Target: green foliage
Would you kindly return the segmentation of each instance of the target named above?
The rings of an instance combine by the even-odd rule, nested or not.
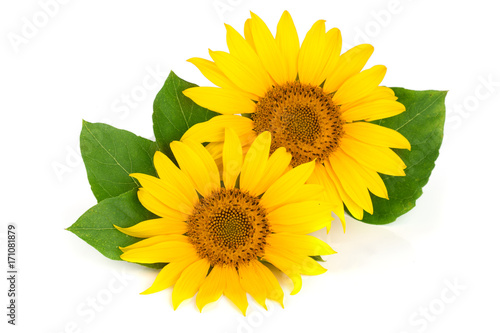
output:
[[[407,166],[405,170],[406,176],[400,177],[381,175],[388,190],[389,200],[383,199],[372,195],[374,215],[366,214],[362,221],[371,224],[385,224],[395,221],[397,217],[406,213],[414,207],[418,198],[423,194],[422,188],[428,181],[438,156],[443,137],[443,131],[445,119],[445,107],[444,102],[447,91],[416,91],[399,88],[392,88],[398,97],[398,101],[405,105],[406,111],[397,116],[375,121],[373,123],[394,129],[404,135],[410,142],[412,147],[411,151],[395,149],[396,153],[400,156]]]
[[[173,72],[171,72],[162,88],[156,96],[153,106],[153,130],[160,150],[173,160],[174,157],[169,146],[172,141],[179,140],[188,129],[195,124],[206,121],[219,114],[199,106],[190,99],[182,94],[183,90],[198,86],[181,79]]]
[[[98,201],[117,196],[121,194],[139,187],[138,182],[128,175],[131,173],[138,172],[153,175],[157,175],[153,163],[153,157],[157,147],[156,143],[138,136],[130,132],[118,129],[108,125],[99,123],[91,123],[83,121],[82,131],[80,138],[81,151],[87,172],[89,182],[92,190],[95,196]]]

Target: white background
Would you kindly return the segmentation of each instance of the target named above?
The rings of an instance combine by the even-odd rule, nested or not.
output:
[[[176,332],[183,331],[216,332],[395,332],[499,332],[500,294],[498,192],[500,61],[498,9],[491,0],[459,1],[414,0],[306,1],[214,0],[185,1],[73,0],[48,9],[53,15],[46,20],[41,4],[55,1],[2,1],[0,6],[1,170],[1,268],[5,272],[7,223],[18,224],[18,327],[7,325],[6,273],[0,274],[0,325],[10,332]],[[415,209],[388,226],[372,226],[350,220],[344,235],[336,222],[332,234],[316,233],[329,242],[338,253],[327,258],[327,274],[305,278],[300,294],[285,297],[285,310],[271,303],[266,313],[251,300],[247,317],[242,316],[225,298],[198,313],[193,300],[184,303],[175,313],[172,308],[170,290],[145,297],[138,294],[153,282],[156,272],[133,264],[110,261],[65,229],[95,203],[79,153],[78,142],[82,119],[103,122],[152,138],[152,102],[170,69],[186,80],[204,85],[209,83],[186,59],[196,56],[208,57],[207,48],[226,51],[224,21],[241,31],[251,9],[263,18],[273,31],[283,10],[290,10],[302,38],[316,19],[327,19],[327,27],[340,27],[345,44],[350,46],[369,41],[376,49],[368,65],[383,64],[389,68],[383,84],[414,89],[448,90],[446,135],[435,170]],[[224,13],[213,6],[226,4]],[[283,281],[285,291],[290,292],[290,283]],[[35,30],[26,27],[35,22]]]

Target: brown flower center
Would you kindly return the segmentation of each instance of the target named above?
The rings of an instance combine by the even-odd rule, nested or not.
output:
[[[188,219],[188,230],[187,235],[190,241],[195,247],[200,257],[208,259],[212,265],[221,264],[227,264],[235,266],[263,256],[266,237],[270,232],[265,210],[259,203],[259,199],[239,189],[226,189],[222,188],[218,191],[213,193],[209,196],[201,199],[195,207],[193,214]]]
[[[314,159],[321,161],[326,160],[331,153],[337,149],[344,132],[343,127],[344,121],[340,118],[339,106],[333,104],[330,96],[326,95],[320,87],[303,84],[296,81],[275,87],[268,91],[264,97],[260,98],[256,106],[256,110],[251,116],[255,124],[254,131],[258,134],[264,131],[270,131],[273,138],[271,148],[271,152],[280,147],[285,147],[292,155],[292,166],[296,166]]]

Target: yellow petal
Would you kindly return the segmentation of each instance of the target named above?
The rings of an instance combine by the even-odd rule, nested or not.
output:
[[[196,251],[190,243],[183,241],[167,241],[149,246],[133,249],[127,251],[120,256],[121,259],[126,261],[138,263],[166,263],[174,261],[182,260],[186,257],[196,255]]]
[[[286,80],[289,81],[295,81],[297,74],[297,68],[298,56],[300,48],[300,43],[298,35],[293,21],[291,16],[288,11],[284,11],[278,24],[277,29],[276,38],[276,42],[279,48],[284,59],[287,70],[286,75],[287,73]]]
[[[362,177],[368,189],[374,194],[378,196],[383,198],[388,199],[388,195],[387,190],[383,181],[377,172],[371,169],[362,166],[341,150],[334,153],[339,155],[351,169]]]
[[[400,157],[389,148],[371,145],[354,139],[346,135],[342,139],[341,146],[340,148],[348,155],[361,164],[380,173],[396,176],[404,176],[405,174],[404,170],[406,167]]]
[[[345,155],[337,151],[330,155],[329,158],[330,163],[334,171],[341,183],[343,188],[349,196],[351,198],[366,211],[373,215],[373,206],[367,186],[363,178],[352,167],[348,160],[341,158],[345,156]]]
[[[172,294],[172,299],[174,310],[185,300],[194,296],[205,279],[210,266],[210,264],[207,259],[202,259],[193,263],[184,270],[177,281],[174,287]]]
[[[197,256],[192,256],[184,259],[180,261],[173,262],[163,267],[157,276],[151,287],[141,293],[143,295],[155,293],[166,289],[170,287],[175,284],[181,274],[185,269],[187,267],[199,259]]]
[[[342,200],[338,190],[328,174],[327,173],[323,164],[316,164],[316,168],[311,176],[308,181],[314,184],[320,184],[324,189],[323,193],[324,197],[324,201],[328,202],[331,206],[332,210],[341,221],[343,228],[345,233],[345,225],[344,204]],[[327,232],[330,229],[327,225]]]
[[[288,260],[279,255],[274,251],[268,247],[265,254],[263,258],[288,276],[292,280],[294,287],[290,295],[296,295],[300,290],[302,286],[302,279],[300,274],[301,270],[299,265],[290,260]]]
[[[240,138],[253,132],[254,124],[251,119],[237,115],[219,115],[221,116],[216,116],[207,121],[195,124],[186,131],[180,141],[191,140],[198,143],[211,142],[220,142],[224,141],[225,135],[225,129],[229,127],[233,129],[237,133]]]
[[[201,285],[198,293],[196,299],[196,303],[200,313],[204,307],[208,304],[217,301],[221,297],[226,286],[226,282],[224,278],[222,265],[215,265],[209,274],[206,278]]]
[[[352,107],[344,106],[341,107],[342,119],[349,122],[351,121],[362,120],[371,121],[391,117],[399,114],[405,111],[405,106],[402,104],[394,100],[377,100],[372,102],[362,103]]]
[[[187,225],[184,221],[180,220],[170,220],[166,218],[159,218],[155,219],[152,219],[141,222],[131,227],[123,228],[116,226],[115,227],[123,233],[133,237],[146,238],[160,235],[183,234],[187,232]]]
[[[330,180],[333,182],[334,186],[337,190],[342,200],[353,217],[359,220],[363,218],[364,212],[362,208],[352,199],[349,196],[344,189],[339,179],[335,173],[329,161],[324,162],[325,169],[328,175]],[[344,230],[345,233],[345,227]]]
[[[270,269],[260,262],[256,260],[250,262],[251,265],[253,265],[253,268],[259,277],[261,284],[265,287],[266,291],[266,298],[278,302],[283,308],[283,300],[284,294],[282,289],[277,279],[274,275],[270,270]]]
[[[274,210],[267,214],[267,216],[273,232],[286,232],[300,234],[307,234],[321,229],[332,223],[332,219],[330,206],[320,201],[305,201],[303,202],[287,204]]]
[[[406,149],[410,150],[411,146],[408,140],[401,134],[395,130],[374,124],[365,122],[355,122],[357,123],[345,124],[343,128],[348,135],[356,139],[370,144],[394,148]]]
[[[241,285],[238,273],[234,267],[224,266],[222,272],[224,278],[226,282],[226,286],[224,291],[224,295],[232,301],[242,312],[245,316],[248,305],[248,302],[246,294]]]
[[[364,97],[371,93],[382,81],[386,73],[387,69],[384,65],[376,65],[353,76],[346,80],[340,87],[334,95],[332,99],[333,103],[340,105],[351,102]]]
[[[256,189],[254,190],[254,194],[258,196],[267,190],[278,178],[282,176],[289,166],[292,157],[290,153],[288,153],[284,147],[280,147],[270,156],[268,161],[267,161],[265,170],[262,178],[257,185]]]
[[[250,93],[242,90],[237,87],[232,81],[227,78],[221,70],[217,67],[215,63],[206,59],[198,58],[192,58],[187,61],[196,66],[205,77],[216,85],[222,88],[226,88],[237,91],[249,99],[257,100],[259,98],[257,96]]]
[[[245,39],[251,47],[255,50],[255,46],[251,29],[251,19],[247,19],[245,22],[244,27],[244,35]]]
[[[135,249],[147,247],[157,244],[169,241],[174,241],[189,242],[189,241],[188,237],[183,235],[177,234],[172,234],[170,235],[161,235],[150,237],[146,239],[140,241],[126,247],[119,247],[122,252],[126,252]]]
[[[197,155],[186,143],[175,141],[170,144],[170,146],[182,171],[188,175],[195,185],[196,190],[205,197],[211,194],[216,189],[220,188],[220,182],[215,182],[215,175],[211,174],[208,169],[204,166],[205,164],[203,158]]]
[[[327,56],[327,61],[325,67],[321,76],[321,82],[325,81],[336,67],[340,59],[340,55],[342,44],[342,39],[340,31],[337,27],[329,30],[326,34],[326,43],[328,58]]]
[[[323,82],[320,82],[326,63],[328,60],[328,53],[326,45],[325,22],[324,20],[318,20],[312,27],[307,34],[301,46],[298,57],[298,73],[300,82],[305,84],[318,85]]]
[[[240,188],[249,192],[252,193],[256,188],[264,174],[265,169],[269,154],[271,142],[271,134],[268,132],[262,132],[255,140],[252,144],[246,155],[241,169],[240,182]]]
[[[318,184],[305,184],[300,186],[299,190],[283,204],[295,203],[312,200],[322,201],[323,197],[324,187]]]
[[[340,56],[337,63],[332,67],[330,72],[328,73],[324,88],[325,93],[331,93],[337,91],[345,81],[354,75],[359,73],[363,68],[372,54],[374,50],[373,46],[366,44],[362,44],[352,48]]]
[[[233,188],[240,173],[242,166],[242,149],[240,141],[235,131],[231,128],[227,128],[225,134],[225,138],[223,150],[223,180],[225,188],[229,189]]]
[[[154,162],[155,168],[158,173],[159,177],[164,181],[172,184],[172,186],[180,190],[185,197],[191,202],[193,206],[198,202],[198,196],[192,182],[166,155],[159,151],[157,151],[154,156]]]
[[[314,170],[315,164],[315,160],[307,163],[300,165],[289,171],[282,176],[273,184],[269,188],[262,197],[260,202],[268,211],[272,211],[272,209],[284,203],[297,192],[310,176]]]
[[[362,98],[349,103],[345,103],[342,108],[348,109],[352,107],[371,102],[379,100],[387,100],[394,101],[398,99],[395,95],[394,91],[390,88],[383,86],[378,86],[368,95]]]
[[[190,215],[194,207],[194,203],[192,199],[188,198],[176,187],[172,184],[155,177],[149,175],[137,173],[134,173],[129,176],[136,178],[140,183],[143,188],[157,199],[172,209]]]
[[[191,148],[194,153],[202,159],[203,163],[203,167],[207,170],[210,177],[210,183],[216,184],[216,188],[220,188],[220,173],[218,167],[215,162],[211,155],[204,146],[200,143],[195,142],[191,140],[185,140],[184,143],[190,148]]]
[[[329,245],[317,238],[313,236],[288,233],[273,233],[266,238],[266,242],[275,248],[282,248],[287,249],[292,252],[307,256],[326,255],[330,255],[336,253]]]
[[[215,62],[218,68],[237,86],[243,90],[251,93],[260,97],[264,96],[267,90],[272,87],[272,81],[268,74],[263,67],[260,60],[252,62],[253,54],[257,57],[255,52],[239,34],[234,31],[234,36],[233,41],[240,41],[237,46],[229,49],[233,52],[231,54],[220,51],[209,51],[210,55]],[[246,43],[249,48],[242,48],[241,50],[247,49],[249,53],[242,52],[240,51],[240,47]],[[241,52],[237,53],[240,57],[236,57],[233,53],[237,50]],[[230,34],[232,30],[228,30],[228,34]]]
[[[263,282],[251,263],[243,264],[238,266],[238,270],[240,279],[241,287],[249,294],[255,299],[255,301],[267,310],[267,307],[265,302],[266,298],[266,289]]]
[[[306,255],[301,256],[294,253],[288,249],[275,247],[271,245],[267,245],[266,250],[266,254],[264,257],[265,259],[267,255],[274,255],[279,258],[279,260],[288,267],[288,271],[296,272],[300,274],[307,275],[318,275],[326,272],[326,269],[313,259]],[[269,261],[274,265],[279,268],[273,261]],[[287,274],[287,271],[282,271],[286,274]]]
[[[242,94],[238,91],[227,88],[205,87],[195,87],[184,90],[183,94],[193,100],[197,104],[203,107],[216,112],[229,115],[244,113],[252,113],[255,109],[255,103],[246,96]]]
[[[258,55],[267,71],[278,84],[284,84],[287,80],[287,71],[285,59],[280,51],[276,42],[272,34],[262,19],[255,14],[251,12],[251,26],[253,39]]]
[[[151,212],[158,216],[166,218],[170,220],[177,221],[185,221],[189,215],[173,209],[169,207],[161,201],[159,200],[149,192],[143,188],[139,188],[137,195],[139,200],[144,207]]]

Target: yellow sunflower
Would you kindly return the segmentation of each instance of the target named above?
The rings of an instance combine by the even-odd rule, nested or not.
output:
[[[320,184],[326,189],[325,197],[333,206],[333,210],[345,226],[344,213],[344,203],[354,217],[362,219],[364,211],[373,214],[373,206],[369,191],[377,196],[388,199],[387,189],[379,173],[396,176],[404,176],[405,164],[391,148],[410,149],[410,143],[397,131],[374,124],[369,121],[394,116],[406,110],[389,87],[379,86],[386,72],[386,66],[377,65],[362,71],[374,48],[367,44],[358,45],[341,55],[341,35],[337,27],[325,32],[325,20],[319,20],[311,27],[301,45],[291,15],[286,10],[280,19],[275,38],[264,22],[253,12],[245,24],[243,37],[230,26],[226,24],[229,53],[220,51],[209,51],[213,61],[197,58],[189,59],[211,81],[219,87],[196,87],[185,90],[184,94],[201,106],[223,114],[205,122],[194,126],[181,138],[202,142],[211,142],[207,147],[214,157],[220,159],[224,128],[230,127],[235,130],[246,149],[259,133],[266,131],[272,132],[271,153],[284,146],[292,155],[292,167],[315,160],[316,166],[309,182]],[[236,114],[248,114],[248,118]]]
[[[223,167],[220,171],[212,157],[203,145],[189,140],[172,142],[171,147],[180,168],[161,152],[155,153],[154,162],[159,178],[144,174],[131,174],[142,186],[138,192],[138,197],[143,206],[161,218],[144,221],[128,228],[115,227],[127,235],[146,239],[121,249],[123,260],[138,263],[169,263],[160,271],[153,285],[142,294],[154,293],[173,286],[172,298],[174,310],[184,301],[197,293],[196,302],[200,312],[205,305],[218,299],[224,294],[245,314],[248,305],[246,293],[250,294],[259,304],[266,308],[266,299],[277,301],[283,306],[283,292],[276,278],[269,268],[270,263],[290,277],[294,285],[292,295],[301,289],[301,274],[316,275],[327,271],[309,256],[334,254],[330,246],[315,237],[306,234],[322,229],[331,223],[331,208],[321,200],[321,185],[305,183],[314,170],[314,161],[293,168],[289,167],[292,156],[281,147],[269,156],[271,144],[271,133],[265,132],[257,136],[244,158],[240,141],[234,129],[226,129],[222,155]]]

